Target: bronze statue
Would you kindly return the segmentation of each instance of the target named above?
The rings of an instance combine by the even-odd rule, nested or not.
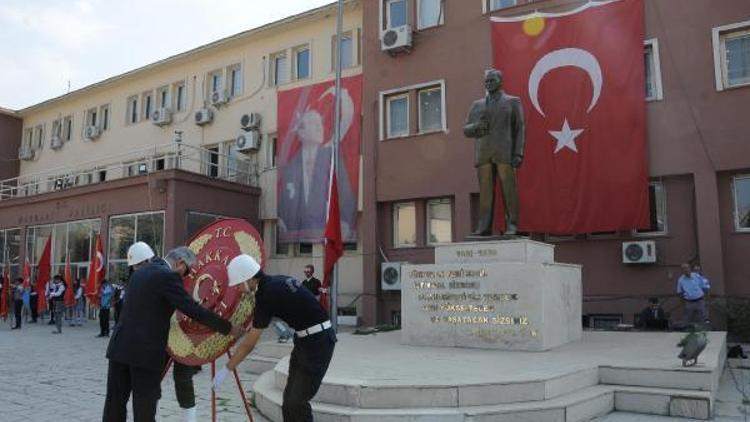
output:
[[[499,70],[491,69],[485,72],[485,87],[488,93],[484,98],[474,101],[469,112],[464,129],[465,136],[475,138],[475,162],[480,190],[480,200],[478,225],[474,235],[487,236],[492,234],[494,209],[494,192],[495,176],[499,177],[503,195],[506,223],[505,235],[516,235],[519,215],[519,204],[516,180],[516,169],[522,165],[524,150],[524,121],[522,104],[518,97],[508,95],[502,91],[503,77]]]

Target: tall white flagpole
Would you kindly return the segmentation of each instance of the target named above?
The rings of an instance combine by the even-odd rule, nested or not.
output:
[[[337,9],[337,27],[335,59],[336,66],[335,89],[335,105],[334,128],[334,142],[332,155],[334,170],[338,175],[339,171],[339,147],[341,139],[341,85],[342,71],[341,48],[341,43],[343,28],[343,16],[344,0],[338,0]],[[338,332],[337,314],[338,268],[338,263],[335,263],[333,271],[332,280],[330,288],[331,319],[333,331]]]

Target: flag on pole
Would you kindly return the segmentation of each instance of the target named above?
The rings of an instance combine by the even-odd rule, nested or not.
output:
[[[324,240],[325,244],[324,249],[324,277],[322,285],[327,290],[320,295],[320,302],[324,309],[329,310],[328,290],[331,284],[334,267],[339,258],[343,255],[343,243],[341,229],[341,223],[338,196],[338,187],[335,168],[332,164],[329,190],[328,211],[325,229]]]
[[[38,262],[36,282],[36,288],[38,295],[37,309],[40,314],[47,308],[46,288],[47,284],[50,280],[51,266],[51,241],[52,237],[50,236],[47,240],[41,256]]]
[[[69,252],[67,255],[64,275],[66,288],[64,298],[64,302],[66,307],[73,307],[75,304],[75,293],[73,287],[73,282],[71,269],[70,264]]]
[[[91,254],[89,271],[85,295],[94,306],[99,305],[99,291],[100,283],[104,276],[103,251],[100,235],[98,233],[96,237],[95,248]]]
[[[23,289],[25,290],[30,288],[31,284],[31,267],[29,262],[27,258],[24,263],[23,271],[22,276],[23,274]]]

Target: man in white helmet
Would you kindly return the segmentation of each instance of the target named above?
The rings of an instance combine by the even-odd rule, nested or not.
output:
[[[263,273],[257,261],[248,255],[240,255],[231,260],[227,268],[230,286],[238,286],[245,291],[255,293],[255,306],[252,327],[236,350],[226,366],[219,371],[214,379],[214,389],[218,389],[226,376],[235,369],[254,348],[264,329],[268,327],[273,317],[280,318],[296,331],[290,360],[289,373],[283,397],[282,412],[284,422],[305,421],[313,421],[310,402],[317,392],[331,360],[337,339],[327,313],[309,290],[304,287],[298,280],[287,276],[268,276]]]
[[[242,327],[234,327],[227,321],[196,303],[184,288],[182,278],[188,274],[196,256],[189,248],[181,247],[172,250],[162,259],[153,259],[153,251],[146,245],[140,242],[131,246],[128,252],[128,263],[136,268],[128,283],[127,297],[123,306],[122,314],[113,332],[106,355],[109,360],[107,391],[103,415],[103,422],[126,422],[127,404],[132,391],[134,422],[155,422],[156,406],[161,394],[160,383],[166,357],[166,348],[171,316],[176,309],[195,320],[225,335],[240,336],[243,332]]]

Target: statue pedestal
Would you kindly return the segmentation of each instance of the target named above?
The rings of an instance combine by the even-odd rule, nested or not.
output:
[[[579,265],[554,263],[554,246],[526,239],[455,243],[436,247],[434,265],[407,265],[402,267],[402,343],[411,345],[463,347],[527,351],[545,351],[572,341],[580,340],[582,335],[581,321],[582,303],[581,269]]]

